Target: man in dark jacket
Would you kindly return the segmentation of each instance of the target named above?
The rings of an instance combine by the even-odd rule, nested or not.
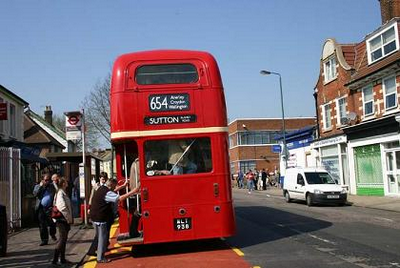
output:
[[[48,245],[49,236],[49,232],[48,227],[50,230],[50,235],[53,240],[57,240],[56,236],[56,227],[54,223],[51,218],[51,209],[53,205],[54,196],[56,192],[56,190],[51,180],[50,174],[45,174],[40,182],[34,187],[33,194],[36,198],[35,212],[38,219],[41,241],[40,246]]]
[[[122,201],[135,194],[140,190],[135,188],[125,194],[120,196],[115,190],[117,183],[117,179],[109,179],[109,187],[103,185],[99,187],[96,191],[93,196],[92,203],[90,211],[90,215],[94,226],[96,231],[96,236],[98,237],[97,256],[97,263],[105,263],[110,261],[104,258],[104,254],[106,250],[109,235],[108,234],[107,223],[110,217],[113,213],[113,203],[118,203],[116,202]]]

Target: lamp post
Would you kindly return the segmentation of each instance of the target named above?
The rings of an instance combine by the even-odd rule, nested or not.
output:
[[[287,156],[286,137],[285,119],[284,110],[284,103],[283,98],[282,83],[281,74],[279,73],[265,70],[261,70],[260,73],[262,75],[275,75],[279,76],[280,92],[281,103],[282,121],[282,126],[283,146],[282,154],[284,157],[285,167],[285,171],[287,167]]]

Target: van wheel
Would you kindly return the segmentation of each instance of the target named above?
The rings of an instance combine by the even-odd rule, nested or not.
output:
[[[309,205],[309,207],[313,205],[313,201],[311,196],[309,193],[306,197],[306,202],[308,207]]]
[[[291,201],[290,195],[288,191],[286,191],[285,194],[285,201],[288,203],[292,202]]]

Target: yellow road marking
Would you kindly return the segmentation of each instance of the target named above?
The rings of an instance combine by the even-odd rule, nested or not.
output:
[[[238,256],[243,257],[244,255],[244,253],[239,249],[235,247],[232,247],[232,249]]]
[[[90,256],[88,260],[83,266],[83,268],[92,268],[96,267],[97,262],[96,261],[96,257],[92,256],[91,257]]]
[[[114,224],[111,226],[110,233],[110,238],[114,238],[116,233],[119,226],[118,224]]]

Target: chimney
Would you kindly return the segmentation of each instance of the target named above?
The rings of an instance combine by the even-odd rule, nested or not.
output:
[[[51,106],[46,106],[44,113],[44,117],[45,121],[52,125],[52,115],[53,113],[51,109]]]
[[[400,0],[379,0],[380,2],[381,12],[382,24],[384,24],[390,20],[395,17],[400,17]]]

